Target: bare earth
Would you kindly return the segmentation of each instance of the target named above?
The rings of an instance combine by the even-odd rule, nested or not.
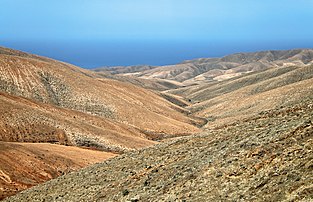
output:
[[[313,51],[309,49],[234,54],[220,58],[205,58],[187,61],[180,64],[159,67],[147,66],[117,67],[106,69],[100,68],[93,71],[85,70],[69,64],[42,57],[0,47],[0,199],[7,201],[208,201],[313,201],[312,139],[313,93]]]
[[[0,142],[0,199],[14,194],[17,192],[59,176],[92,164],[97,163],[116,156],[116,154],[79,148],[78,147],[66,146],[43,143],[22,143]]]

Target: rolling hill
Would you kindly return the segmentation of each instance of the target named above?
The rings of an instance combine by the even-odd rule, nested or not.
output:
[[[293,105],[294,102],[305,100],[308,95],[313,94],[313,65],[301,67],[292,66],[286,67],[272,68],[265,70],[248,74],[223,81],[200,85],[196,86],[192,86],[176,90],[169,91],[168,93],[176,94],[184,97],[194,103],[189,107],[187,107],[194,115],[206,118],[208,122],[205,127],[215,127],[218,125],[235,122],[241,119],[250,117],[259,113],[264,110],[270,110],[279,107]]]
[[[6,192],[11,194],[39,183],[41,184],[5,199],[6,201],[194,201],[309,201],[313,199],[312,153],[313,137],[313,50],[306,49],[235,54],[221,58],[199,59],[184,62],[176,65],[157,67],[147,66],[119,67],[89,71],[61,62],[13,50],[1,48],[0,56],[0,136],[4,150],[0,151],[0,159],[13,158],[6,153],[24,156],[27,162],[35,162],[33,173],[27,174],[23,169],[13,172],[22,161],[5,161],[1,166],[0,185],[7,187]],[[47,155],[62,168],[60,174],[44,156]],[[76,171],[68,172],[102,160],[108,160]],[[25,165],[25,170],[29,172],[30,165]],[[42,182],[60,175],[60,177],[42,183]],[[76,159],[77,155],[82,155],[82,159]]]
[[[121,67],[101,68],[96,69],[97,72],[101,71],[119,75],[130,76],[147,79],[154,79],[173,80],[177,82],[181,82],[182,85],[192,85],[203,82],[212,81],[219,81],[238,76],[246,73],[263,70],[272,67],[297,66],[305,66],[312,63],[313,55],[313,49],[296,49],[298,50],[274,51],[266,51],[251,53],[239,53],[230,55],[220,58],[204,58],[185,61],[179,64],[153,67],[149,66],[133,66],[125,68]]]
[[[40,201],[44,200],[49,201],[311,201],[313,197],[313,146],[313,92],[303,93],[302,97],[292,96],[293,100],[292,104],[282,106],[269,110],[261,110],[256,114],[232,123],[206,130],[200,135],[178,138],[149,148],[127,153],[99,164],[63,176],[27,190],[5,200],[11,202],[25,200]],[[311,78],[304,85],[301,81],[285,86],[291,89],[299,90],[308,85],[312,89],[313,83]]]
[[[64,63],[40,57],[5,49],[3,49],[0,55],[0,91],[15,96],[23,97],[31,100],[35,102],[48,104],[54,107],[58,107],[72,110],[95,116],[104,119],[108,122],[112,122],[124,125],[133,129],[149,135],[153,133],[158,134],[163,134],[176,135],[192,133],[199,131],[197,127],[193,125],[195,121],[185,115],[182,108],[169,102],[163,98],[152,92],[125,82],[120,82],[115,80],[99,78],[92,72]],[[71,132],[66,132],[69,137],[75,142],[74,138]]]
[[[8,149],[19,156],[24,156],[26,161],[33,162],[40,146],[34,147],[31,143],[35,143],[44,148],[51,148],[51,158],[58,158],[58,150],[62,148],[51,144],[74,146],[65,148],[65,153],[74,150],[84,158],[91,159],[82,164],[72,156],[63,155],[60,159],[60,165],[70,170],[76,169],[106,159],[100,156],[110,156],[130,150],[142,148],[156,144],[156,140],[172,137],[191,134],[201,131],[198,127],[200,119],[187,117],[187,110],[168,101],[154,92],[136,86],[126,82],[101,77],[93,72],[65,63],[39,56],[5,48],[0,48],[0,142],[6,149],[1,152],[1,159],[5,157]],[[21,161],[3,161],[0,166],[1,171],[5,177],[0,177],[0,197],[11,195],[19,191],[58,176],[57,167],[47,163],[47,159],[41,159],[33,165],[31,173],[27,175],[30,165],[24,168]],[[39,173],[46,169],[49,177],[43,177],[34,173]],[[107,153],[93,153],[85,148],[100,150]],[[21,143],[21,150],[14,146],[14,142]],[[98,159],[89,158],[90,154],[99,155]],[[31,156],[27,156],[31,147]],[[17,180],[23,177],[23,183]],[[13,170],[17,167],[22,167],[15,171]]]

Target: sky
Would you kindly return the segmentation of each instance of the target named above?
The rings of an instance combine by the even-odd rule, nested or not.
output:
[[[67,62],[86,68],[91,68],[103,66],[133,65],[144,64],[157,65],[174,64],[189,59],[205,57],[219,57],[238,52],[247,52],[265,50],[279,50],[299,48],[313,48],[313,0],[182,0],[60,0],[0,0],[0,46],[8,47],[49,57]]]

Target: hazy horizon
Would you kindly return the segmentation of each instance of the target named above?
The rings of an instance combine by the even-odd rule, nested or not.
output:
[[[19,0],[12,1],[3,0],[0,10],[1,15],[0,22],[3,28],[0,37],[0,46],[3,46],[49,57],[74,64],[86,68],[93,68],[103,66],[122,66],[146,64],[151,65],[161,65],[174,64],[190,59],[208,57],[218,57],[239,52],[251,52],[267,50],[281,50],[303,48],[313,48],[313,29],[309,26],[313,17],[313,1],[299,0],[301,1],[282,0],[273,2],[268,0],[255,2],[244,0],[234,2],[226,0],[219,1],[215,0],[211,1],[197,0],[193,1],[179,0],[162,0],[157,2],[136,0],[99,1],[101,0],[87,1],[80,0],[52,1],[39,2],[34,0],[25,1]]]
[[[37,44],[32,44],[17,42],[0,44],[6,47],[15,49],[51,58],[76,65],[85,68],[91,68],[117,66],[146,65],[158,66],[176,64],[188,60],[200,58],[205,58],[222,57],[230,54],[239,53],[254,52],[272,50],[304,49],[313,47],[313,44],[299,47],[298,46],[282,45],[278,48],[275,46],[240,46],[222,46],[211,48],[213,49],[207,48],[211,45],[203,44],[176,44],[172,42],[175,46],[165,42],[164,43],[150,44],[151,48],[148,53],[145,45],[144,47],[139,43],[133,42],[133,44],[123,45],[124,50],[115,49],[114,47],[118,47],[118,44],[107,43],[103,42],[98,44],[81,42],[79,43],[53,43],[49,45],[49,42]],[[50,48],[46,48],[48,43]],[[63,44],[67,44],[65,48]],[[84,51],[80,49],[84,47]]]

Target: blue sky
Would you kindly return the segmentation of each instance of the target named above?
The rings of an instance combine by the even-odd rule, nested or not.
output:
[[[313,13],[313,0],[235,0],[160,0],[156,1],[144,0],[49,0],[42,1],[35,0],[0,0],[0,45],[31,52],[61,60],[85,67],[144,64],[158,65],[176,63],[186,59],[202,57],[215,57],[237,52],[241,52],[274,49],[313,48],[313,29],[312,25]]]

